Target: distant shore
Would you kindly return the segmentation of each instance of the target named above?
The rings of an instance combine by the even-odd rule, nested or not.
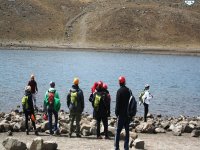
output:
[[[5,44],[0,43],[0,50],[28,50],[47,51],[89,51],[108,52],[112,52],[133,53],[150,54],[169,55],[181,55],[196,56],[200,56],[200,47],[192,47],[186,46],[188,47],[181,46],[183,47],[163,46],[143,46],[135,45],[137,46],[125,45],[116,45],[112,44],[110,45],[106,44],[100,45],[102,44],[87,44],[83,46],[82,46],[78,44],[73,44],[69,45],[60,43],[54,43],[50,42],[48,46],[48,42],[43,43],[45,44],[40,44],[43,42],[39,43],[35,43],[31,44],[29,43],[25,44],[15,43],[7,44],[9,43],[3,43]]]

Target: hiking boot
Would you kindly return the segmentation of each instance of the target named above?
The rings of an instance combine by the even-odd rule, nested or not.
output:
[[[79,138],[81,138],[81,135],[79,134],[75,135]]]
[[[26,129],[26,134],[29,135],[29,130]]]
[[[52,131],[50,131],[50,135],[53,135],[55,133]]]
[[[36,137],[37,136],[39,135],[37,129],[35,132]]]
[[[102,139],[102,136],[98,136],[97,139]]]
[[[110,139],[110,137],[109,136],[105,136],[104,139]]]
[[[72,136],[71,132],[70,134],[69,132],[69,138],[73,137]]]

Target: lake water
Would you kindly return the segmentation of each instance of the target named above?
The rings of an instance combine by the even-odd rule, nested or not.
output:
[[[127,82],[127,86],[131,88],[138,101],[138,97],[139,93],[147,82],[151,87],[150,91],[155,96],[150,105],[150,112],[154,114],[171,115],[182,115],[195,116],[200,115],[200,57],[184,56],[160,55],[125,53],[96,52],[88,51],[44,51],[0,50],[0,111],[9,111],[19,105],[21,105],[21,99],[23,95],[25,85],[27,84],[31,74],[34,73],[38,84],[39,91],[37,95],[37,102],[38,106],[42,105],[45,92],[49,87],[49,81],[55,81],[57,90],[61,96],[62,109],[68,111],[66,103],[66,96],[69,89],[71,87],[73,78],[78,76],[80,79],[80,86],[84,92],[85,100],[85,112],[92,113],[92,107],[88,100],[93,82],[101,80],[106,82],[112,98],[111,109],[113,115],[114,112],[116,93],[119,87],[118,82],[118,77],[121,75],[125,75]],[[138,106],[138,114],[143,115],[143,106]]]

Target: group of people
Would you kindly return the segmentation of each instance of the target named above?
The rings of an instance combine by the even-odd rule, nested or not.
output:
[[[115,149],[118,150],[119,148],[119,144],[120,134],[123,128],[125,128],[126,136],[125,135],[124,149],[129,149],[129,124],[131,120],[134,116],[130,115],[127,110],[130,109],[130,98],[134,97],[130,89],[126,85],[126,80],[124,76],[119,76],[119,85],[120,87],[117,92],[116,97],[115,115],[117,116],[117,124],[115,138]],[[107,84],[101,81],[97,81],[99,82],[95,82],[91,89],[91,93],[89,99],[93,108],[93,116],[96,120],[97,130],[97,139],[102,139],[100,131],[100,125],[101,121],[103,122],[105,139],[109,139],[108,132],[108,118],[110,115],[110,109],[111,97],[109,93]],[[70,126],[69,137],[71,137],[73,132],[76,131],[76,136],[81,138],[80,127],[81,115],[84,110],[84,96],[83,92],[79,86],[79,78],[74,78],[72,86],[67,95],[66,101],[69,109],[70,115]],[[51,135],[58,132],[58,114],[61,105],[59,96],[58,92],[55,88],[55,82],[50,81],[50,88],[46,91],[44,101],[44,113],[43,118],[49,122],[49,132]],[[35,95],[38,91],[37,84],[34,78],[34,75],[31,75],[31,79],[28,84],[25,88],[25,93],[22,100],[23,111],[25,115],[26,129],[26,134],[29,135],[28,121],[30,117],[36,135],[38,135],[35,124],[36,119],[35,118],[34,110],[37,109],[36,102],[36,97]],[[139,102],[144,104],[144,121],[147,121],[148,108],[150,101],[153,97],[149,91],[150,86],[147,84],[144,89],[141,93],[139,97]],[[52,125],[52,115],[54,115],[55,119],[54,127]],[[74,127],[74,121],[76,121],[76,127]]]

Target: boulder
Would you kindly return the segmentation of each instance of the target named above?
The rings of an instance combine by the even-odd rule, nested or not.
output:
[[[2,118],[6,115],[5,114],[4,112],[0,112],[0,118]]]
[[[85,129],[82,130],[82,135],[85,136],[89,136],[90,135],[90,131],[89,131]]]
[[[138,134],[134,132],[129,132],[129,136],[133,139],[131,140],[134,140],[138,138]]]
[[[41,126],[41,131],[44,132],[44,131],[48,130],[48,121],[46,121],[42,123]]]
[[[25,120],[24,120],[20,122],[20,126],[21,124],[20,130],[24,132],[26,129],[25,124]]]
[[[168,129],[166,130],[171,131],[175,128],[175,127],[174,123],[173,125],[172,123]]]
[[[166,131],[162,128],[156,128],[155,131],[157,133],[166,133]]]
[[[7,136],[12,136],[13,135],[12,131],[9,130],[7,133]]]
[[[26,144],[22,142],[17,139],[15,139],[10,137],[8,138],[2,142],[2,144],[5,148],[7,150],[26,150],[27,148]]]
[[[114,128],[116,127],[108,126],[108,135],[111,136],[115,136],[116,129]]]
[[[57,150],[58,144],[56,142],[52,141],[44,141],[43,146],[44,150]]]
[[[1,129],[0,130],[2,129],[4,129],[2,131],[6,132],[13,129],[12,128],[10,125],[11,124],[5,123],[0,123],[0,125]]]
[[[97,127],[96,126],[92,126],[90,129],[90,134],[92,135],[96,135],[97,131]]]
[[[87,124],[82,124],[81,127],[81,133],[84,129],[90,132],[90,130],[91,126]]]
[[[191,133],[191,137],[199,137],[200,135],[200,130],[193,130]]]
[[[144,146],[145,142],[143,140],[139,139],[135,139],[133,143],[134,147],[137,149],[144,149]]]
[[[184,128],[183,132],[186,133],[191,133],[194,129],[194,125],[192,124],[186,124],[184,127]]]
[[[19,123],[15,123],[13,127],[13,131],[15,132],[19,132],[21,128],[21,124]]]
[[[170,122],[168,121],[163,121],[162,123],[161,121],[161,125],[164,129],[168,129],[170,126]]]
[[[182,132],[182,126],[176,126],[172,131],[173,135],[177,136],[181,136],[182,134],[181,130]]]
[[[34,139],[33,140],[30,146],[30,150],[42,150],[43,148],[43,139],[40,137],[38,137]]]
[[[155,133],[155,127],[152,123],[146,122],[142,123],[140,125],[136,126],[135,131],[138,133]]]

